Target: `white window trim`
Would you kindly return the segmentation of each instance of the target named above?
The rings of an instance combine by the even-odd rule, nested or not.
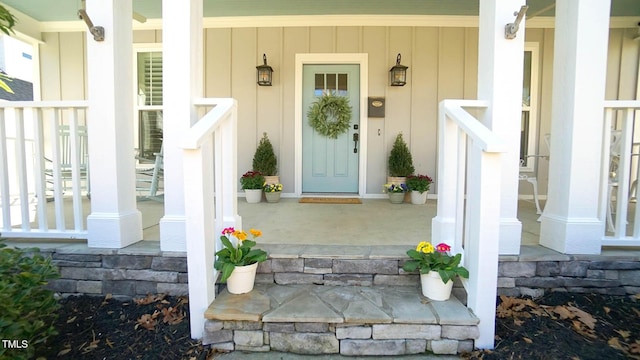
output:
[[[529,129],[527,154],[532,155],[539,155],[540,148],[537,139],[537,135],[539,123],[538,112],[539,83],[538,79],[539,73],[539,43],[535,42],[526,42],[524,48],[525,51],[531,51],[531,79],[530,100],[530,104],[528,107],[522,106],[522,111],[529,111]],[[519,167],[521,172],[535,172],[538,159],[537,157],[530,157],[526,166]]]
[[[138,78],[137,63],[137,59],[138,53],[145,52],[153,52],[162,51],[162,43],[133,43],[133,57],[132,61],[133,73],[132,82],[133,92],[132,90],[133,98],[133,117],[132,115],[134,134],[134,148],[139,148],[139,130],[138,126],[139,120],[138,118],[139,114],[139,110],[162,110],[162,106],[140,106],[138,102],[138,86],[137,82]]]

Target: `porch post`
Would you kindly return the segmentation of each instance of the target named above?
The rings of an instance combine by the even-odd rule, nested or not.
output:
[[[570,254],[599,254],[604,228],[598,217],[601,156],[603,135],[603,105],[605,90],[608,44],[610,0],[556,0],[552,116],[550,148],[548,198],[541,221],[540,244],[560,252]]]
[[[184,188],[182,150],[179,146],[180,139],[198,119],[193,103],[193,99],[202,97],[203,59],[202,28],[203,0],[184,1],[162,0],[163,16],[163,126],[164,172],[165,194],[164,203],[165,215],[160,221],[160,231],[161,251],[186,251],[186,242]]]
[[[141,214],[136,207],[133,123],[132,55],[132,0],[87,0],[86,10],[95,26],[102,26],[105,30],[104,41],[96,41],[90,33],[86,33],[88,72],[88,91],[89,107],[87,117],[90,160],[91,204],[91,214],[87,217],[88,247],[121,248],[136,242],[142,239],[142,225]]]
[[[521,23],[515,39],[505,39],[505,25],[516,21],[514,13],[519,11],[525,0],[480,0],[479,21],[478,87],[478,99],[487,101],[489,106],[481,118],[483,123],[501,138],[507,144],[507,152],[503,153],[501,161],[501,192],[499,254],[519,254],[522,229],[522,224],[517,218],[517,211],[519,172],[520,124],[522,105],[523,62],[524,50],[524,18]]]

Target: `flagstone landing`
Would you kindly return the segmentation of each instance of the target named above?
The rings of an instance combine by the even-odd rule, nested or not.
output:
[[[206,322],[203,342],[218,350],[265,351],[278,351],[305,354],[323,354],[338,353],[344,355],[400,355],[430,352],[438,354],[454,354],[473,350],[473,340],[479,335],[477,317],[453,295],[448,301],[432,301],[422,296],[417,286],[349,286],[256,284],[254,290],[247,294],[233,295],[223,290],[209,307],[205,314]]]

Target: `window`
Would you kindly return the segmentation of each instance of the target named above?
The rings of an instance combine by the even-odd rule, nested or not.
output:
[[[136,88],[137,100],[136,104],[137,120],[137,137],[138,159],[142,162],[155,161],[155,154],[161,151],[163,133],[162,112],[163,99],[162,90],[163,86],[162,81],[162,52],[158,50],[152,51],[138,51],[136,54],[136,75],[137,83]]]
[[[348,77],[346,73],[339,74],[331,73],[315,73],[315,88],[314,95],[320,97],[326,91],[330,91],[336,95],[341,96],[348,96]]]
[[[522,104],[521,127],[521,144],[520,149],[521,171],[528,172],[534,172],[537,158],[531,156],[537,154],[536,149],[536,140],[538,120],[537,115],[538,73],[538,43],[525,43],[523,82]]]

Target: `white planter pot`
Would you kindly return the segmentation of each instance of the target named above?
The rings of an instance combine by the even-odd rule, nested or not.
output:
[[[411,203],[414,204],[418,205],[422,205],[426,203],[428,191],[421,193],[417,191],[411,191],[410,193],[411,199]]]
[[[249,203],[257,203],[261,202],[262,194],[262,189],[246,189],[245,191],[244,189],[246,200]]]
[[[445,284],[442,280],[440,276],[437,271],[431,271],[426,274],[420,274],[422,291],[422,294],[432,300],[440,301],[444,301],[449,299],[452,290],[453,282],[454,281],[450,280]]]
[[[258,263],[253,264],[244,266],[236,266],[230,276],[227,280],[227,290],[232,294],[242,294],[250,292],[254,288],[255,279]]]

